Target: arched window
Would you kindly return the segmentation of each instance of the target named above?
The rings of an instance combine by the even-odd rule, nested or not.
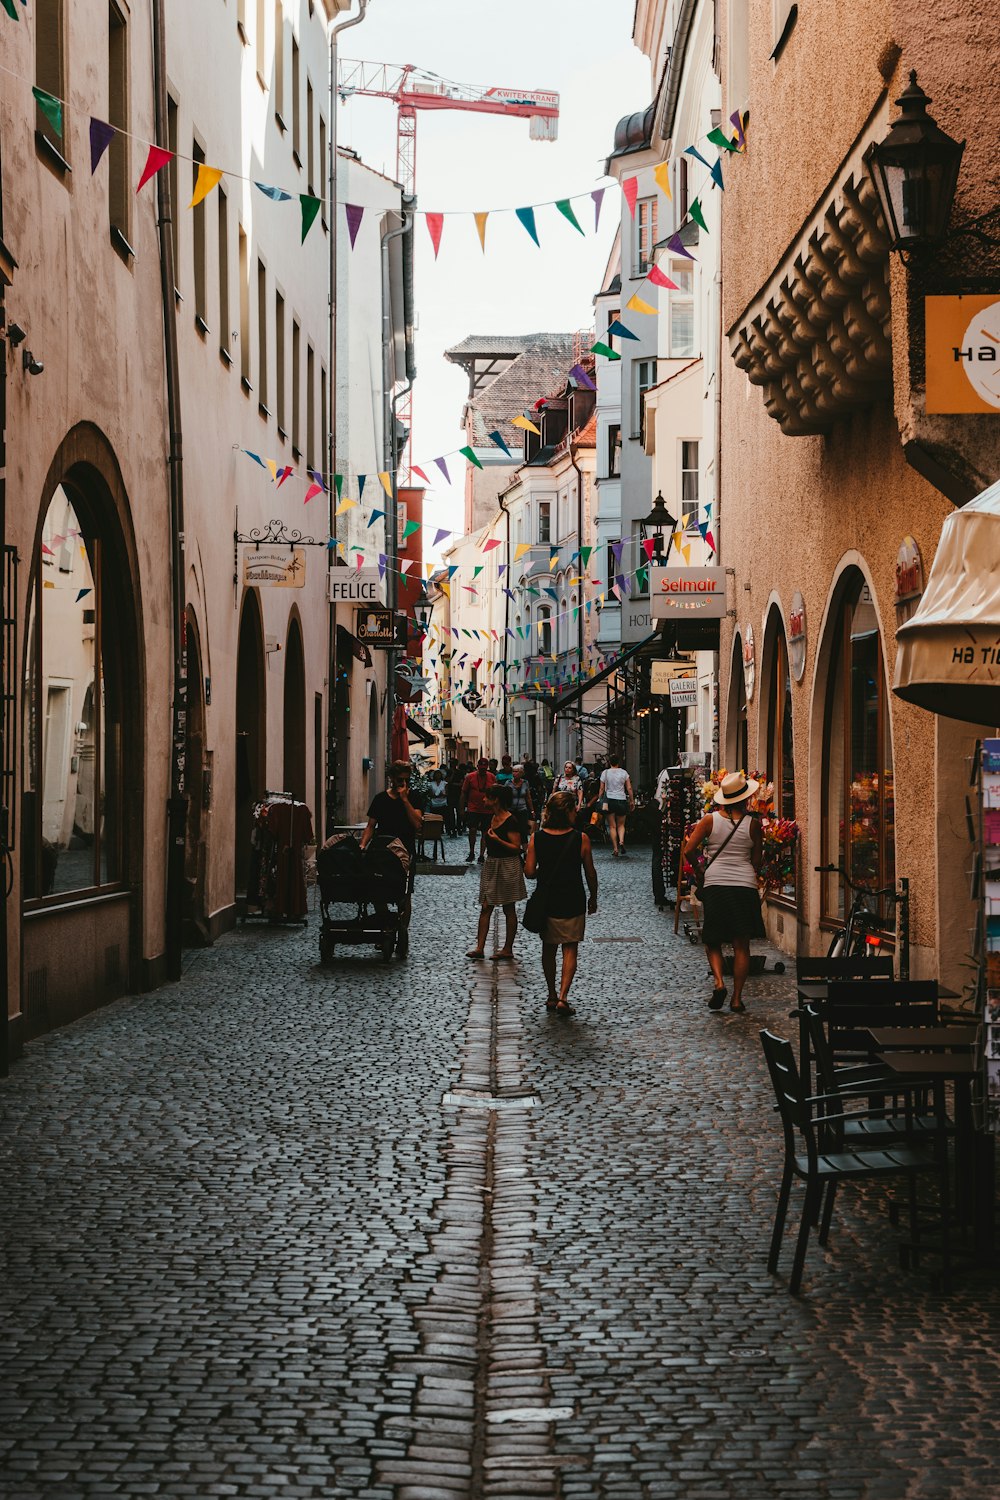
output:
[[[876,611],[864,578],[858,572],[844,594],[832,625],[834,633],[827,692],[823,750],[823,794],[822,863],[841,864],[852,881],[882,888],[895,883],[893,761],[889,699]],[[843,918],[845,903],[844,883],[835,875],[823,877],[822,915],[829,919]],[[892,907],[883,906],[882,917],[888,926]]]
[[[119,607],[119,581],[88,507],[69,487],[57,487],[44,519],[30,592],[26,638],[23,719],[23,893],[26,900],[117,885],[122,878],[125,737],[125,656],[130,634]]]
[[[784,628],[775,609],[776,622],[767,689],[768,728],[767,733],[767,774],[774,787],[774,813],[778,818],[795,819],[795,809],[792,698],[787,646]],[[780,896],[794,901],[796,893],[794,875],[781,889]]]
[[[743,664],[741,636],[737,633],[734,638],[732,659],[726,741],[727,750],[726,759],[727,769],[749,771],[748,758],[748,712]]]

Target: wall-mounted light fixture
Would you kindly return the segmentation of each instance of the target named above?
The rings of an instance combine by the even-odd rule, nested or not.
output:
[[[958,142],[942,130],[926,110],[931,100],[919,86],[915,69],[911,71],[909,85],[895,102],[902,112],[883,141],[871,144],[863,157],[875,186],[890,239],[890,249],[902,253],[938,245],[946,238],[965,142]]]
[[[35,376],[40,375],[44,370],[44,366],[42,362],[36,359],[32,352],[26,349],[23,354],[23,367],[30,375]]]
[[[8,330],[8,338],[12,347],[17,347],[27,336],[26,331],[15,322],[10,324]]]

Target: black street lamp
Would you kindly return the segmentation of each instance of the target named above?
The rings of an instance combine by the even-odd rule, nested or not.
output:
[[[648,529],[653,532],[653,548],[656,566],[661,566],[664,546],[663,534],[665,530],[672,535],[677,523],[675,519],[668,511],[662,493],[659,491],[654,502],[652,512],[640,522],[644,540]]]
[[[426,635],[429,629],[433,611],[433,603],[426,592],[426,585],[422,583],[420,594],[414,604],[413,609],[414,618],[421,635]]]
[[[926,110],[931,100],[918,85],[916,70],[912,70],[909,85],[896,102],[902,112],[883,141],[871,145],[863,157],[877,191],[890,240],[890,249],[904,253],[939,244],[945,239],[965,143],[956,141],[940,129]]]

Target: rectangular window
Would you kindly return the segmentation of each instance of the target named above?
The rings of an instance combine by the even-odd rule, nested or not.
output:
[[[292,67],[291,72],[292,102],[292,146],[297,165],[301,168],[301,103],[300,54],[298,44],[293,35],[291,54]]]
[[[311,195],[315,195],[316,174],[314,112],[314,95],[311,80],[307,78],[306,90],[307,94],[306,119],[307,143],[307,192]]]
[[[540,544],[551,544],[551,501],[540,501],[538,508],[538,539]]]
[[[679,290],[669,292],[669,353],[672,358],[689,357],[695,354],[694,306],[694,272],[685,261],[673,261],[670,267],[669,274]]]
[[[322,198],[321,215],[321,221],[324,228],[328,227],[328,217],[327,196],[329,180],[327,128],[325,119],[321,115],[319,121],[319,160],[318,169],[321,175],[321,181],[317,186],[318,195]]]
[[[611,424],[608,429],[608,444],[607,477],[619,477],[621,472],[621,424]]]
[[[171,209],[171,229],[173,245],[175,294],[180,296],[180,240],[179,231],[180,217],[179,206],[178,125],[179,113],[177,101],[168,96],[167,110],[168,148],[171,153],[171,158],[167,167]]]
[[[692,518],[691,524],[696,523],[698,517],[699,501],[699,442],[685,440],[680,443],[681,466],[680,481],[681,512],[682,518]]]
[[[194,268],[195,322],[201,332],[207,332],[207,256],[205,199],[192,210],[192,225]],[[205,163],[205,153],[195,139],[192,151],[192,192],[197,181],[199,165]]]
[[[115,3],[109,6],[109,36],[108,59],[109,99],[108,123],[122,133],[116,135],[108,148],[109,194],[109,216],[112,241],[119,250],[131,255],[133,250],[129,244],[130,224],[130,208],[133,195],[129,182],[129,160],[128,35],[126,21]]]
[[[689,163],[686,156],[682,156],[678,163],[678,199],[677,203],[678,223],[683,222],[687,215],[689,206]]]
[[[240,225],[239,232],[240,319],[240,330],[239,334],[241,379],[244,390],[248,393],[252,390],[251,376],[250,327],[250,265],[248,240],[245,230]]]
[[[647,198],[639,201],[636,205],[636,212],[633,235],[633,275],[637,277],[646,275],[652,263],[653,251],[657,236],[657,198]]]
[[[284,114],[284,35],[283,0],[275,0],[274,13],[275,38],[274,45],[274,69],[273,92],[275,116],[281,128],[285,129]]]
[[[60,99],[66,97],[64,63],[64,0],[35,0],[34,8],[36,49],[35,62],[35,82],[38,88]],[[68,136],[67,119],[68,109],[64,105],[62,134],[57,133],[54,124],[36,103],[35,116],[36,133],[53,149],[60,161],[65,162],[68,155],[67,144]]]
[[[292,417],[291,438],[294,457],[299,457],[301,437],[300,407],[301,403],[301,374],[300,370],[301,350],[300,342],[301,336],[299,323],[293,319],[292,326]]]
[[[621,542],[617,540],[613,541],[609,540],[607,546],[606,569],[606,581],[607,603],[612,604],[618,602],[615,596],[610,592],[617,579],[623,572],[622,549]]]
[[[283,296],[276,289],[275,299],[276,403],[276,417],[279,433],[283,438],[285,434],[285,305]]]
[[[631,421],[632,429],[631,438],[645,440],[645,394],[655,382],[656,359],[633,359],[632,366],[632,396],[633,400]]]
[[[315,416],[316,402],[315,379],[315,358],[313,349],[310,344],[307,348],[306,413],[306,457],[307,467],[315,468]]]
[[[218,255],[219,294],[219,326],[220,352],[224,357],[227,364],[231,364],[231,338],[229,284],[229,245],[228,222],[228,201],[225,191],[221,187],[217,189]]]
[[[265,265],[258,259],[257,266],[258,368],[258,386],[259,408],[263,415],[268,416],[268,367],[267,322],[268,309]]]

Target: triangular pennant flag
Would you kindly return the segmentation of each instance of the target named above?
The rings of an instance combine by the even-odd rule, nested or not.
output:
[[[559,211],[582,236],[585,233],[582,228],[577,219],[569,199],[558,200],[555,205]]]
[[[304,503],[307,503],[318,494],[323,493],[323,488],[320,484],[312,483],[304,496]]]
[[[580,364],[576,364],[570,368],[570,376],[576,380],[578,384],[589,390],[597,390],[596,385],[589,375]]]
[[[656,315],[657,308],[644,300],[636,293],[630,299],[626,305],[629,310],[641,313],[647,315]]]
[[[449,580],[453,578],[458,571],[458,565],[449,565],[448,572]]]
[[[591,191],[591,197],[595,206],[595,234],[598,229],[602,206],[606,190],[604,187]]]
[[[263,183],[258,181],[254,184],[260,192],[272,201],[277,203],[291,201],[291,194],[280,188]]]
[[[707,159],[698,151],[696,147],[692,145],[685,149],[684,154],[691,156],[704,166],[709,167]]]
[[[307,468],[306,472],[312,481],[320,486],[325,491],[326,487],[322,473],[317,470],[312,470]]]
[[[345,203],[345,214],[349,233],[351,249],[354,249],[360,226],[365,212],[364,206],[351,203]]]
[[[705,539],[710,525],[709,521],[699,522],[697,528],[703,540]]]
[[[335,488],[338,499],[341,497],[343,488],[344,478],[343,474],[335,474],[334,476]]]
[[[487,220],[489,216],[489,211],[474,213],[475,222],[483,253],[485,253],[486,230]]]
[[[392,497],[392,489],[391,476],[388,471],[378,472],[378,477],[387,496],[391,501]]]
[[[444,218],[443,212],[426,212],[424,216],[433,246],[435,261],[438,257],[443,228]]]
[[[730,122],[735,128],[737,132],[737,150],[742,151],[746,146],[745,125],[744,119],[739,111],[735,111],[730,117]]]
[[[301,214],[301,244],[304,242],[315,220],[321,205],[321,199],[312,195],[300,194]]]
[[[490,440],[504,452],[508,457],[512,457],[511,451],[505,442],[499,430],[494,430],[488,434]]]
[[[387,561],[387,556],[384,554],[379,554],[378,561],[378,567],[380,579],[384,577],[386,571]]]
[[[169,162],[173,159],[174,152],[152,145],[149,149],[145,166],[136,189],[137,194],[147,182]]]
[[[438,584],[438,587],[443,594],[450,599],[450,585],[448,581],[441,579]]]
[[[93,176],[101,159],[117,132],[114,127],[101,120],[91,117],[90,124],[91,170]]]
[[[520,559],[523,555],[531,550],[531,544],[527,542],[521,542],[516,545],[514,560],[515,562]]]
[[[673,253],[684,257],[693,261],[695,258],[688,249],[684,246],[679,233],[675,233],[670,238],[668,242],[668,247]]]
[[[713,552],[715,551],[715,543],[712,531],[708,531],[705,538],[706,543]]]
[[[376,509],[371,512],[366,528],[368,529],[379,519],[385,517],[385,512],[380,509]]]
[[[484,565],[477,565],[474,569],[473,578],[473,583],[478,576],[478,575],[484,571]]]
[[[489,552],[490,551],[501,545],[501,541],[495,538],[491,538],[484,545],[482,549],[483,553]]]
[[[434,461],[439,468],[447,482],[451,483],[447,464],[444,457],[437,457]]]
[[[264,462],[266,467],[271,474],[272,482],[276,480],[278,469],[276,462],[270,459],[266,459]]]
[[[283,484],[294,472],[292,466],[286,464],[279,472],[277,479],[277,487],[280,489]]]
[[[609,325],[607,331],[609,336],[616,336],[633,340],[638,341],[639,336],[634,333],[618,319],[614,319]]]
[[[515,209],[515,214],[537,246],[540,246],[535,223],[535,215],[533,206]]]
[[[615,351],[608,345],[602,342],[598,341],[591,347],[590,352],[600,354],[608,359],[613,361],[621,359],[621,355]]]
[[[506,563],[498,564],[497,575],[498,580],[501,578],[507,567]]]
[[[637,176],[630,176],[622,180],[622,191],[628,205],[631,216],[634,220],[639,186]]]
[[[421,528],[422,522],[415,520],[411,520],[406,522],[403,530],[402,537],[404,544],[407,539]],[[401,566],[408,567],[413,560],[411,559]]]
[[[683,538],[683,534],[681,531],[677,531],[673,534],[672,541],[677,551],[681,550]]]
[[[440,527],[436,532],[433,544],[435,547],[439,545],[441,541],[452,534],[451,531]]]
[[[678,290],[680,289],[675,282],[670,279],[658,266],[652,265],[647,273],[647,279],[652,284],[670,290]]]
[[[526,417],[521,414],[510,419],[511,425],[541,436],[541,432],[539,428]]]
[[[476,455],[474,450],[470,445],[459,449],[460,454],[468,459],[476,468],[483,469],[483,465]]]
[[[735,152],[737,149],[736,144],[728,137],[727,137],[720,127],[716,127],[708,133],[707,139],[720,149],[729,152]]]
[[[708,233],[708,228],[700,202],[700,198],[695,198],[691,203],[688,211],[691,218],[703,230]]]
[[[670,181],[670,162],[662,162],[655,167],[653,174],[658,187],[668,200],[672,200],[672,193]]]
[[[651,538],[647,538],[642,540],[642,547],[647,559],[651,562],[655,548],[655,540]]]
[[[89,586],[78,590],[75,601],[75,602],[79,602],[93,591]]]
[[[223,170],[204,163],[198,163],[198,173],[192,198],[188,206],[189,211],[201,203],[218,184],[223,175]]]
[[[334,515],[338,516],[343,513],[352,508],[358,508],[358,502],[346,496],[340,503],[336,509]]]
[[[57,135],[61,138],[63,134],[63,106],[60,100],[36,86],[32,88],[32,93],[43,113],[50,122]]]
[[[266,467],[266,466],[260,456],[247,450],[242,450],[246,456],[250,458],[262,467]]]
[[[367,475],[359,473],[357,477],[358,479],[358,491],[359,499],[363,498],[363,493],[367,477]]]
[[[15,7],[14,0],[0,0],[0,3],[10,17],[16,21],[19,19],[19,13]]]
[[[580,556],[582,564],[585,569],[588,566],[590,557],[594,549],[590,546],[587,546],[580,549]]]
[[[360,571],[363,565],[365,558],[363,552],[356,552],[356,571]]]
[[[691,548],[690,544],[686,544],[680,548],[681,552],[684,557],[686,564],[690,564],[691,554]]]
[[[415,465],[411,465],[411,473],[419,476],[423,480],[425,484],[430,485],[430,481],[424,471],[419,467]]]
[[[711,169],[711,176],[715,185],[721,190],[724,190],[724,185],[722,173],[722,159],[721,157],[716,160]]]

